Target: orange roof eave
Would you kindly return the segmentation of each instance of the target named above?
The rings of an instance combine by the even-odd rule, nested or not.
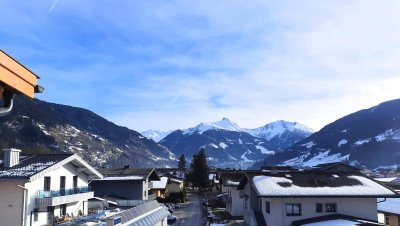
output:
[[[36,75],[17,61],[7,54],[4,51],[0,50],[0,81],[17,92],[18,93],[23,94],[31,98],[35,97],[34,96],[35,88],[37,86],[37,82],[38,76]]]

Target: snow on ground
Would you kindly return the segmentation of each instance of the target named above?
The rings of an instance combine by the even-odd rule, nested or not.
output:
[[[239,144],[243,144],[243,141],[239,138],[238,137],[238,142]]]
[[[338,147],[342,147],[341,146],[346,144],[349,142],[345,139],[343,139],[338,142]]]
[[[220,142],[219,146],[223,149],[227,148],[229,146],[223,142]]]
[[[267,149],[264,147],[256,145],[255,147],[259,150],[260,150],[262,154],[266,154],[273,155],[276,153],[273,151],[271,151]]]
[[[312,148],[315,144],[316,145],[317,144],[313,142],[315,141],[312,141],[308,142],[304,144],[303,144],[299,146],[303,146],[307,148],[308,149]]]
[[[333,195],[352,195],[356,196],[371,195],[395,195],[392,191],[385,187],[371,180],[361,176],[348,176],[348,178],[358,180],[362,185],[331,187],[301,187],[293,184],[292,180],[282,177],[256,176],[252,179],[256,188],[261,196],[305,196],[312,195],[316,196]],[[285,186],[281,186],[282,182]]]

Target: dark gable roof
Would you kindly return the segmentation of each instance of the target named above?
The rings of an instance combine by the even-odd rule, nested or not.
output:
[[[4,167],[4,163],[5,162],[1,161],[0,166],[0,180],[28,179],[32,176],[65,159],[73,155],[74,154],[43,154],[45,155],[21,156],[18,164],[10,168]],[[3,159],[3,157],[0,158]]]
[[[114,177],[133,176],[141,176],[145,179],[149,177],[150,180],[160,180],[159,177],[154,168],[136,168],[122,167],[124,168],[108,169],[101,169],[98,171],[104,175],[104,177]]]
[[[315,166],[307,170],[310,171],[316,171],[335,172],[359,172],[362,170],[355,167],[345,164],[341,162],[332,162],[334,163],[330,163],[320,164]]]
[[[220,183],[221,183],[226,187],[236,187],[239,185],[234,183],[240,183],[242,179],[246,176],[245,173],[246,172],[239,171],[233,172],[231,171],[229,172],[225,171],[227,172],[222,172],[220,176]]]

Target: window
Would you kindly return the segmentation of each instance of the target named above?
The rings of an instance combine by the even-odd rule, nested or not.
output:
[[[291,204],[286,204],[286,215],[289,216],[301,216],[301,204],[299,203],[289,203]]]
[[[67,211],[67,207],[66,204],[64,204],[60,206],[60,215],[62,216],[66,215]]]
[[[325,211],[328,212],[337,212],[336,203],[326,203],[325,206]]]
[[[78,186],[78,176],[73,176],[73,188],[77,188]]]
[[[266,201],[265,204],[265,208],[267,213],[270,213],[270,202]]]
[[[242,198],[244,197],[244,192],[245,191],[241,190],[239,192],[239,197]]]
[[[54,206],[48,206],[47,209],[48,215],[48,219],[52,219],[54,215]]]
[[[389,225],[389,216],[385,216],[385,223],[383,224],[388,225]]]
[[[322,213],[323,211],[323,207],[322,203],[316,203],[316,212],[318,213]]]
[[[51,178],[49,177],[44,177],[44,189],[42,190],[46,191],[50,191]]]
[[[147,193],[147,191],[144,191],[144,197],[146,197]]]
[[[38,219],[39,211],[38,213],[39,209],[38,208],[34,208],[33,210],[34,220],[35,222],[39,220]]]

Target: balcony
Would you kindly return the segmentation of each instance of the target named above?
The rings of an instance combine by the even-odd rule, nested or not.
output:
[[[36,199],[36,205],[37,207],[44,206],[55,206],[73,202],[84,201],[86,200],[94,197],[94,192],[91,191],[90,187],[76,187],[78,188],[63,189],[47,191],[39,191],[37,196]]]

